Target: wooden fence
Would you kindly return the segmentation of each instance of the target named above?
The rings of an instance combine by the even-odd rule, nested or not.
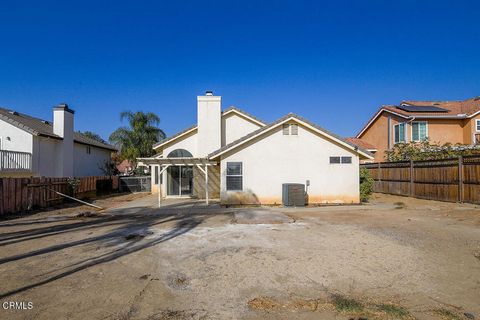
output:
[[[375,182],[374,187],[375,192],[408,196],[425,199],[457,202],[480,203],[480,156],[476,155],[442,160],[393,162],[374,163],[361,165],[369,170]]]
[[[43,208],[63,202],[66,199],[51,190],[67,194],[71,194],[71,189],[68,183],[68,178],[55,178],[35,177],[33,178],[0,178],[0,215],[11,213],[15,213],[39,208]],[[86,177],[78,178],[79,182],[75,195],[78,198],[85,198],[94,196],[103,193],[107,193],[118,190],[118,177],[92,176],[94,177]]]

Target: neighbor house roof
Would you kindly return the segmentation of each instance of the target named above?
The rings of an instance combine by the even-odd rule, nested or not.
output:
[[[345,138],[345,141],[358,146],[366,150],[371,151],[376,151],[377,149],[375,146],[361,139],[360,139],[353,137],[347,137],[349,138]]]
[[[28,115],[4,108],[0,108],[0,119],[18,128],[37,136],[44,136],[62,140],[63,138],[53,133],[53,124],[52,122],[33,117]],[[115,151],[117,149],[111,145],[94,140],[78,132],[74,132],[73,137],[75,142]]]
[[[265,126],[265,122],[254,116],[250,114],[245,111],[233,106],[231,106],[223,111],[222,112],[222,117],[231,113],[237,113],[255,123],[261,126]],[[171,136],[164,139],[153,145],[154,149],[158,148],[164,145],[181,137],[197,130],[197,125],[193,125]]]
[[[215,151],[208,155],[208,158],[212,159],[217,157],[224,153],[229,151],[237,147],[286,122],[292,120],[296,121],[312,128],[331,139],[363,155],[368,158],[373,159],[373,155],[365,149],[359,146],[349,142],[342,138],[326,130],[312,122],[302,117],[292,113],[289,113],[283,117],[241,138],[234,141]]]
[[[421,119],[464,119],[473,117],[480,113],[480,96],[460,101],[431,101],[409,100],[402,101],[399,106],[393,105],[382,105],[379,109],[370,119],[367,123],[356,136],[358,139],[383,112],[390,113],[406,119],[420,118]],[[441,112],[437,111],[423,111],[431,107],[443,109]]]

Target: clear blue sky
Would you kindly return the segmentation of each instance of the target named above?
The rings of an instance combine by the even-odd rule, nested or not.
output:
[[[106,138],[120,123],[118,113],[123,110],[155,111],[161,118],[161,126],[169,135],[196,122],[196,96],[208,89],[223,97],[223,106],[235,105],[267,121],[272,121],[291,111],[306,117],[324,127],[344,136],[354,135],[381,104],[394,104],[406,99],[458,100],[480,95],[480,5],[477,1],[234,1],[62,1],[2,1],[0,5],[0,105],[51,120],[51,107],[60,102],[68,102],[76,112],[76,130],[92,130]]]

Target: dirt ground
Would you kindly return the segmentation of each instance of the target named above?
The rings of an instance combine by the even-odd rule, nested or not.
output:
[[[156,196],[128,195],[96,201],[108,209],[97,214],[86,206],[59,209],[0,222],[0,319],[437,319],[480,319],[480,206],[437,202],[377,194],[367,205],[296,208],[223,208],[217,205],[206,206],[200,201],[168,200],[162,209],[155,208]],[[8,307],[10,302],[17,302],[16,307]]]

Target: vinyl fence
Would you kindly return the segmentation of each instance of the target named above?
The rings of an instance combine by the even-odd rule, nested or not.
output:
[[[66,201],[63,197],[55,193],[55,191],[70,195],[72,191],[68,183],[68,178],[57,178],[36,177],[32,178],[0,178],[0,215],[11,213],[15,213],[29,210],[48,207]],[[119,186],[118,177],[113,177],[96,176],[92,177],[86,177],[78,178],[79,182],[75,195],[78,198],[86,198],[105,193],[117,191]]]
[[[480,156],[468,156],[450,159],[421,161],[387,162],[366,164],[361,165],[369,170],[375,182],[374,187],[374,192],[408,196],[425,199],[453,202],[457,202],[480,203]]]

